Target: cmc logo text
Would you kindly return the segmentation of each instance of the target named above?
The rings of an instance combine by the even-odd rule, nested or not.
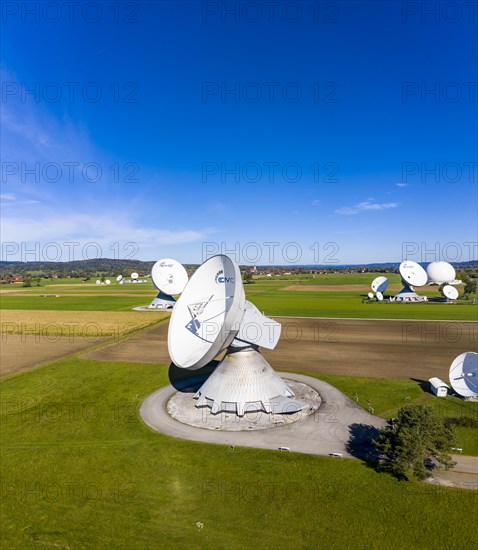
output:
[[[224,277],[224,272],[225,271],[221,270],[216,274],[215,278],[215,282],[218,283],[234,283],[234,277]]]

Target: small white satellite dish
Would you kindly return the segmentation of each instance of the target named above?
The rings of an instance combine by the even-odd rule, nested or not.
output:
[[[120,280],[119,283],[120,285],[124,284],[124,280]]]
[[[374,294],[371,292],[368,293],[368,298],[371,299],[373,299],[374,298]]]
[[[459,294],[458,290],[453,286],[447,285],[445,285],[442,290],[443,293],[446,298],[454,300],[458,298]]]
[[[371,285],[371,288],[373,292],[380,292],[382,293],[388,288],[389,282],[387,278],[383,276],[379,276],[374,279]]]
[[[106,285],[110,285],[111,283],[112,282],[108,279],[105,280]]]
[[[420,287],[426,284],[428,279],[427,272],[417,263],[409,260],[405,260],[400,264],[399,269],[400,274],[404,283],[409,285],[416,286]]]
[[[182,368],[198,369],[213,360],[219,352],[229,346],[239,330],[239,324],[244,316],[245,304],[245,296],[239,268],[231,259],[223,255],[217,255],[210,258],[197,269],[178,300],[171,316],[168,334],[168,347],[170,356],[175,365]]]
[[[123,279],[123,275],[118,275],[116,278],[117,282],[121,282]]]
[[[169,258],[165,258],[157,261],[152,267],[151,276],[153,283],[157,289],[162,291],[170,296],[174,295],[181,294],[188,282],[188,277],[186,269],[177,261]]]
[[[376,293],[376,297],[378,301],[383,301],[383,297],[384,299],[382,292],[378,291]]]
[[[434,261],[429,264],[426,269],[427,274],[429,283],[436,284],[450,283],[450,282],[455,280],[456,274],[455,270],[452,265],[445,261]]]
[[[449,376],[450,382],[455,392],[462,396],[467,398],[472,397],[476,397],[478,394],[478,354],[475,352],[465,352],[456,357],[452,363],[449,370]]]
[[[133,272],[132,274],[131,272],[131,279],[135,280],[138,279],[139,275],[137,272]]]
[[[101,281],[100,280],[96,280],[96,284],[99,285],[101,284]]]

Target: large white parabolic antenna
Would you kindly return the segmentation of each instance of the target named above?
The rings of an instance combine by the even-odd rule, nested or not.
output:
[[[136,280],[138,279],[139,275],[137,272],[133,272],[132,274],[131,272],[131,279]]]
[[[214,359],[219,352],[229,346],[239,330],[239,325],[244,315],[245,305],[245,297],[239,268],[228,256],[218,255],[210,258],[197,269],[179,299],[173,311],[170,321],[168,335],[168,346],[170,357],[175,365],[182,368],[197,369],[204,366]]]
[[[304,403],[293,400],[293,392],[259,352],[258,345],[274,349],[280,337],[280,324],[266,317],[252,304],[246,301],[241,275],[238,265],[225,255],[218,255],[210,258],[199,267],[180,296],[171,316],[168,334],[168,348],[172,361],[179,367],[194,370],[202,367],[211,362],[220,352],[227,350],[227,354],[193,397],[197,400],[196,407],[209,407],[212,414],[227,412],[243,416],[246,412],[293,413],[308,406]]]
[[[173,309],[176,303],[176,301],[173,295],[181,294],[188,282],[188,275],[184,266],[174,259],[166,258],[159,260],[152,266],[151,276],[154,286],[160,291],[148,307],[150,309]]]
[[[459,294],[458,290],[453,286],[449,285],[445,285],[442,290],[443,293],[446,298],[454,300],[458,298]]]
[[[384,298],[382,292],[378,291],[377,290],[376,297],[378,301],[383,301]]]
[[[394,301],[399,302],[418,302],[427,301],[426,297],[417,295],[412,287],[416,286],[419,287],[425,285],[428,280],[427,272],[417,263],[410,260],[404,260],[399,267],[399,271],[402,281],[403,287],[401,291],[395,296]]]
[[[123,279],[123,275],[118,275],[116,278],[116,279],[118,283],[122,281]]]
[[[378,276],[380,277],[375,278],[371,284],[371,288],[373,292],[379,292],[383,293],[388,287],[389,282],[387,278],[383,276]]]
[[[455,280],[456,274],[455,270],[452,265],[447,262],[443,261],[434,261],[429,264],[426,269],[427,274],[428,278],[428,282],[432,284],[438,284],[449,283]]]
[[[475,352],[465,352],[456,357],[450,367],[449,374],[450,383],[455,391],[460,395],[466,398],[475,397],[478,395],[478,354]]]
[[[420,287],[426,284],[428,279],[427,273],[418,263],[408,260],[406,260],[401,263],[399,267],[399,271],[403,281],[410,286],[416,286]]]
[[[152,266],[151,277],[156,288],[171,296],[179,294],[183,291],[188,282],[188,277],[185,267],[175,260],[167,258],[159,260]]]

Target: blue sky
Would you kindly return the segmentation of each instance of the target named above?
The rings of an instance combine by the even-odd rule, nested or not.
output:
[[[419,2],[278,2],[273,11],[269,2],[149,2],[91,2],[89,10],[69,12],[63,3],[10,2],[2,7],[2,140],[2,259],[42,260],[106,256],[151,260],[171,256],[183,262],[201,262],[206,251],[231,251],[240,263],[285,263],[302,252],[298,263],[354,263],[402,260],[406,242],[410,258],[419,261],[476,259],[477,225],[477,12],[457,2],[460,11],[427,11]],[[237,13],[223,11],[239,5]]]

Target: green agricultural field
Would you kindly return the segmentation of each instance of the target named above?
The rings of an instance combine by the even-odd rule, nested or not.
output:
[[[311,274],[273,275],[271,277],[263,276],[254,276],[255,281],[262,282],[267,281],[273,283],[299,284],[302,282],[305,284],[326,284],[338,285],[363,284],[369,287],[374,278],[385,275],[391,284],[399,284],[401,279],[399,274],[391,273],[383,273],[379,272],[373,273],[335,273],[331,272],[326,274]]]
[[[363,302],[360,293],[346,292],[300,292],[276,290],[265,290],[261,292],[249,292],[249,287],[246,287],[246,295],[261,311],[265,311],[267,315],[278,316],[295,316],[318,317],[385,319],[458,320],[478,321],[478,306],[465,303],[450,304],[444,303],[407,303]]]
[[[1,462],[1,547],[22,550],[41,547],[80,548],[191,548],[244,548],[265,545],[274,548],[384,548],[451,548],[475,548],[478,544],[478,533],[473,519],[477,496],[471,491],[443,488],[412,482],[401,482],[387,474],[378,473],[359,461],[204,444],[178,440],[153,432],[142,423],[137,413],[142,399],[168,381],[166,366],[92,361],[72,357],[0,381],[2,399]]]
[[[279,316],[329,317],[338,318],[399,319],[450,320],[478,320],[478,305],[471,305],[467,302],[445,303],[405,304],[369,301],[362,301],[368,290],[368,286],[364,286],[364,291],[336,290],[305,291],[283,290],[291,285],[291,281],[268,281],[260,280],[253,284],[245,285],[246,297],[268,315]],[[71,285],[67,278],[63,284],[55,283],[39,288],[35,287],[24,289],[21,295],[11,295],[5,291],[0,297],[0,306],[5,309],[29,309],[122,311],[138,305],[147,305],[154,297],[156,292],[151,284],[139,285],[119,285],[99,286],[87,283]],[[338,286],[356,282],[355,278],[371,274],[336,274],[325,277],[337,277]],[[439,296],[438,290],[424,293],[430,297]],[[59,294],[60,298],[50,297],[41,297],[42,294]]]
[[[41,297],[40,295],[24,296],[8,296],[2,295],[0,298],[0,305],[2,309],[35,310],[55,310],[100,311],[129,311],[132,307],[149,304],[154,296],[149,299],[145,296],[131,297],[101,296],[68,296],[62,295],[58,298],[54,297]]]

